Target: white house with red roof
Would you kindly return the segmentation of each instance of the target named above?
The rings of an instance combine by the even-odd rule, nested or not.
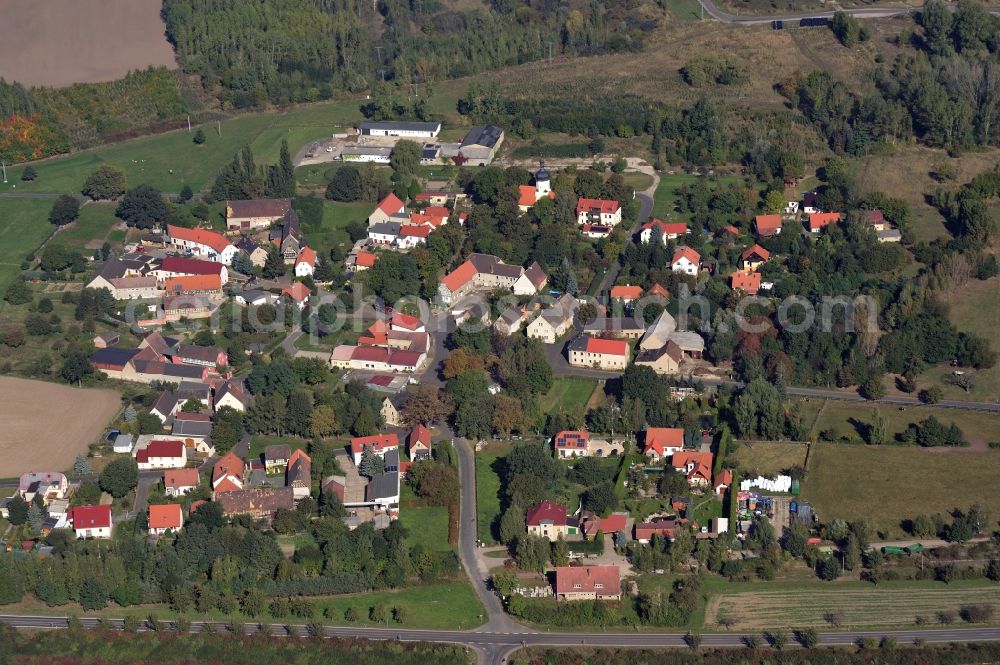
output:
[[[842,214],[838,212],[831,212],[827,213],[821,212],[816,212],[809,215],[808,220],[808,230],[812,233],[818,233],[827,226],[841,222]]]
[[[590,433],[582,430],[568,430],[558,432],[554,438],[554,446],[557,456],[562,459],[571,459],[575,457],[587,456],[588,445],[590,438]]]
[[[287,297],[296,304],[300,310],[305,308],[309,301],[311,295],[311,291],[306,285],[301,282],[294,282],[293,284],[281,290],[281,295]]]
[[[78,506],[70,509],[67,517],[78,539],[92,538],[97,539],[111,539],[113,525],[110,505],[101,505],[99,506]]]
[[[716,475],[713,483],[713,487],[716,494],[722,494],[732,485],[733,479],[733,473],[731,469],[723,469]]]
[[[684,432],[682,428],[652,427],[646,429],[643,454],[651,463],[659,463],[671,458],[674,454],[683,450],[684,442]]]
[[[630,349],[627,341],[620,339],[606,339],[582,335],[571,341],[568,347],[568,358],[570,366],[593,368],[609,371],[623,371],[628,364],[630,353]]]
[[[526,521],[527,531],[529,535],[544,537],[553,542],[561,536],[564,538],[577,535],[578,529],[577,521],[567,515],[566,506],[547,500],[541,502],[529,508],[526,513]]]
[[[426,332],[425,326],[422,320],[418,317],[394,310],[390,322],[390,330],[400,332]]]
[[[622,594],[621,579],[621,574],[618,566],[611,565],[603,566],[568,566],[555,568],[555,596],[557,601],[594,600],[620,600]]]
[[[408,436],[407,441],[407,455],[411,461],[415,461],[430,458],[432,442],[430,430],[422,424],[418,424],[413,427]]]
[[[225,284],[228,280],[228,269],[220,262],[210,261],[194,258],[167,256],[160,260],[159,265],[147,274],[155,277],[159,286],[163,287],[168,279],[177,277],[194,276],[217,276],[220,284]]]
[[[215,463],[212,475],[212,484],[213,498],[218,494],[245,489],[247,466],[244,460],[235,454],[230,452]]]
[[[395,242],[397,249],[411,249],[419,245],[425,244],[429,235],[433,228],[427,225],[404,224],[400,226]]]
[[[610,227],[614,227],[622,221],[622,210],[621,205],[617,200],[599,199],[594,199],[579,197],[576,209],[578,224],[582,225],[587,223]]]
[[[689,246],[682,246],[676,250],[671,260],[671,268],[674,273],[679,273],[693,276],[697,276],[700,268],[701,260],[700,254]]]
[[[197,469],[179,468],[181,469],[169,469],[164,472],[164,482],[165,492],[167,496],[182,496],[195,490],[200,483],[200,475]]]
[[[756,215],[754,222],[755,231],[759,237],[768,237],[780,234],[782,229],[782,219],[780,215],[776,214],[768,214],[766,215]]]
[[[681,451],[675,453],[671,459],[671,464],[675,471],[682,473],[686,476],[688,483],[691,487],[710,488],[712,481],[712,471],[713,457],[712,453],[696,451]]]
[[[770,259],[770,252],[758,244],[755,244],[748,248],[741,253],[739,261],[739,267],[745,271],[755,271],[764,263]]]
[[[165,535],[168,531],[175,533],[181,530],[183,526],[183,512],[180,504],[169,503],[171,504],[150,504],[148,510],[148,531],[150,535],[161,536]]]
[[[187,228],[168,224],[164,238],[165,244],[184,254],[201,257],[227,265],[231,264],[233,258],[238,250],[224,235],[209,230],[197,228]]]
[[[183,468],[187,462],[186,448],[183,441],[178,439],[170,439],[166,440],[152,440],[146,446],[141,448],[137,447],[133,453],[139,470]]]
[[[362,437],[356,437],[351,440],[351,449],[352,457],[356,466],[360,466],[363,453],[366,447],[371,449],[373,453],[383,458],[387,452],[391,450],[398,450],[399,445],[398,436],[394,433],[378,433],[380,434]]]
[[[661,242],[665,245],[668,240],[675,240],[690,232],[685,222],[679,222],[669,223],[659,219],[655,218],[643,224],[639,235],[641,243],[648,244],[652,239],[654,230],[659,231],[661,238]]]
[[[380,223],[389,221],[392,216],[405,214],[405,203],[393,193],[390,193],[378,203],[374,211],[369,215],[368,220],[369,226]]]
[[[315,251],[308,247],[302,247],[299,252],[294,264],[294,272],[295,276],[300,277],[312,276],[314,272],[316,264],[317,256]]]

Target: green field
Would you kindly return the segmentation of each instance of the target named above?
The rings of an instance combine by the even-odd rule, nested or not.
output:
[[[548,393],[539,399],[539,406],[543,414],[560,413],[582,414],[598,383],[597,379],[590,379],[578,377],[565,377],[555,379],[552,387]]]
[[[683,187],[692,184],[703,177],[685,174],[675,175],[661,174],[661,178],[654,194],[653,216],[668,221],[687,221],[690,216],[676,211],[679,190]],[[737,176],[709,177],[709,186],[720,185],[727,185],[731,183],[742,183],[743,179]]]
[[[265,447],[272,445],[286,444],[290,446],[292,450],[300,449],[305,450],[309,444],[309,440],[292,437],[282,437],[259,435],[254,435],[251,440],[249,448],[249,452],[251,460],[255,460],[260,459]]]
[[[324,201],[322,225],[318,231],[307,231],[306,236],[311,247],[315,248],[320,256],[326,258],[331,248],[338,245],[346,252],[351,246],[351,240],[345,229],[348,224],[359,221],[365,223],[369,214],[374,209],[374,205],[368,202],[343,203]]]
[[[454,548],[448,543],[448,509],[440,506],[412,507],[403,505],[400,510],[399,522],[408,530],[407,542],[411,547],[418,544],[423,545],[432,550],[449,550]]]
[[[3,241],[0,245],[0,294],[20,271],[20,265],[30,253],[34,252],[47,237],[52,233],[53,229],[47,218],[52,202],[47,200],[11,198],[1,198],[0,203],[0,237]]]
[[[807,476],[802,485],[802,498],[811,502],[823,522],[839,518],[847,520],[869,519],[879,531],[890,537],[902,534],[900,522],[922,514],[942,513],[955,508],[967,509],[973,502],[989,506],[1000,505],[1000,484],[996,481],[1000,470],[1000,450],[974,451],[963,449],[925,449],[913,447],[884,446],[878,447],[829,443],[814,443],[810,455]]]
[[[111,203],[89,203],[81,208],[79,217],[76,222],[59,231],[54,241],[82,250],[99,248],[111,234],[112,227],[121,221],[115,217],[116,204]],[[85,256],[89,253],[84,251]]]
[[[797,465],[803,465],[805,460],[806,448],[804,444],[792,443],[775,443],[761,442],[750,444],[741,442],[736,450],[731,454],[730,458],[735,460],[743,471],[754,470],[762,474],[776,474]]]
[[[500,500],[501,480],[496,470],[497,461],[509,452],[511,444],[494,442],[484,450],[475,454],[476,462],[477,522],[478,538],[488,543],[496,541],[493,530],[494,523],[498,521],[500,513]]]
[[[1000,275],[984,281],[975,280],[952,292],[947,295],[948,317],[959,330],[974,333],[988,340],[994,352],[1000,352],[1000,342],[995,334],[1000,323],[1000,311],[997,307]],[[941,385],[947,399],[1000,402],[1000,363],[992,368],[977,370],[965,368],[974,385],[968,393],[962,388],[944,383],[943,379],[954,370],[949,367],[934,368],[918,378],[922,387],[925,379],[931,384]],[[1000,431],[995,436],[995,440],[1000,440]]]
[[[964,605],[981,603],[1000,610],[1000,586],[978,579],[945,585],[939,582],[887,582],[875,587],[869,583],[850,582],[802,584],[798,589],[791,588],[767,590],[761,584],[758,591],[723,593],[710,598],[705,613],[705,629],[716,630],[720,627],[717,619],[724,616],[736,622],[730,627],[738,631],[810,626],[829,628],[828,613],[838,613],[842,627],[865,628],[883,628],[915,625],[918,616],[936,624],[938,612],[951,610],[956,613]]]
[[[701,16],[701,11],[697,0],[667,0],[666,5],[668,10],[673,18],[684,21],[700,20]]]
[[[452,582],[448,583],[421,585],[396,591],[378,592],[315,600],[320,612],[331,607],[333,616],[323,622],[345,625],[344,614],[349,607],[355,607],[360,617],[357,626],[374,626],[368,617],[369,608],[377,604],[383,605],[389,618],[389,626],[449,630],[473,628],[483,623],[484,610],[470,585],[466,582]],[[391,614],[392,607],[402,607],[406,609],[407,618],[404,624],[394,623]]]

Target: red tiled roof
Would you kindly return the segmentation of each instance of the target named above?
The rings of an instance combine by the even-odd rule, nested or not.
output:
[[[316,254],[314,250],[308,247],[303,247],[300,251],[295,264],[306,263],[309,265],[314,267],[316,262]]]
[[[453,271],[440,280],[450,292],[454,293],[476,276],[477,270],[475,266],[470,260],[467,260]]]
[[[877,225],[885,223],[885,219],[884,215],[882,211],[878,209],[869,210],[867,216],[869,225]]]
[[[611,288],[610,293],[610,297],[613,299],[617,298],[619,299],[634,300],[642,296],[643,291],[642,287],[637,285],[616,285]]]
[[[359,251],[356,255],[356,265],[369,268],[373,267],[377,258],[377,254],[363,251]]]
[[[423,209],[423,214],[433,217],[442,218],[448,218],[452,212],[448,208],[441,206],[429,206]]]
[[[179,529],[183,524],[183,514],[180,504],[150,504],[148,511],[149,512],[148,523],[150,529]]]
[[[760,273],[756,272],[749,272],[737,271],[731,274],[731,288],[734,290],[740,290],[749,295],[754,295],[758,293],[760,289],[762,279]]]
[[[620,512],[618,513],[614,513],[608,517],[601,519],[601,530],[605,533],[616,533],[625,530],[627,524],[628,514]]]
[[[166,257],[161,260],[160,270],[164,272],[194,275],[217,275],[221,277],[224,266],[220,263],[189,258],[177,257]]]
[[[233,476],[242,480],[244,474],[245,464],[244,460],[233,453],[229,453],[216,462],[213,468],[212,479],[214,484],[222,478],[226,476]]]
[[[556,525],[565,525],[567,522],[567,513],[565,507],[548,500],[545,500],[540,503],[529,508],[526,515],[526,522],[528,526],[537,526],[544,522]]]
[[[832,212],[828,213],[816,213],[810,214],[808,222],[810,230],[818,230],[824,228],[830,224],[839,222],[841,218],[841,214],[837,212]]]
[[[587,353],[594,353],[621,356],[628,356],[628,343],[624,340],[616,340],[591,337],[587,340],[586,349]]]
[[[406,328],[412,331],[416,331],[423,326],[423,322],[418,317],[409,315],[398,311],[394,311],[391,320],[391,325],[394,326]]]
[[[73,524],[74,529],[108,528],[112,526],[111,505],[103,505],[101,506],[78,506],[72,509],[70,518]]]
[[[356,437],[351,440],[351,448],[353,453],[361,453],[366,446],[370,446],[376,451],[386,449],[398,448],[398,436],[394,433],[382,433],[364,437]]]
[[[740,260],[744,261],[755,256],[755,255],[765,262],[770,258],[770,252],[758,244],[755,244],[743,251],[740,256]]]
[[[693,264],[696,265],[700,265],[701,258],[699,253],[692,248],[687,246],[684,246],[677,249],[671,260],[672,265],[678,262],[681,258],[685,258]]]
[[[579,197],[576,209],[578,215],[582,212],[586,212],[589,214],[610,214],[615,212],[621,208],[620,204],[617,200],[594,199]]]
[[[419,363],[422,353],[414,351],[396,350],[391,350],[387,362],[391,365],[403,367],[411,367],[415,366]]]
[[[724,485],[727,487],[732,485],[733,479],[733,472],[729,469],[723,469],[715,477],[714,486],[717,487]]]
[[[771,215],[757,215],[755,218],[755,225],[757,233],[761,235],[771,235],[782,228],[782,221],[780,215],[775,214]]]
[[[371,346],[359,346],[355,347],[351,355],[351,359],[374,362],[386,362],[389,355],[389,350],[383,347]]]
[[[404,203],[394,193],[390,193],[377,205],[377,209],[387,214],[393,214],[398,212],[404,208]]]
[[[300,303],[306,300],[310,296],[311,292],[307,286],[301,282],[295,282],[289,287],[284,288],[281,293],[283,295],[287,295],[293,300]]]
[[[428,428],[421,424],[416,424],[408,435],[408,450],[413,448],[417,443],[424,445],[429,449],[431,446],[431,433]]]
[[[168,278],[165,283],[165,290],[169,293],[178,293],[202,291],[218,291],[221,287],[221,279],[219,275],[206,274],[202,275],[188,275]]]
[[[169,469],[164,472],[164,484],[166,488],[193,487],[197,487],[201,481],[198,469],[191,469],[183,468],[181,469]]]
[[[195,228],[191,229],[167,224],[167,233],[169,237],[208,246],[216,252],[221,254],[231,243],[221,234],[208,230]]]
[[[621,581],[619,568],[615,566],[585,566],[571,567],[555,567],[556,589],[556,594],[586,593],[598,596],[616,596],[621,594]]]
[[[423,225],[416,225],[410,224],[401,226],[399,235],[403,237],[412,237],[427,238],[431,230],[430,227]]]
[[[654,295],[666,298],[670,297],[669,291],[664,287],[658,283],[656,283],[649,289],[648,294],[650,295]]]
[[[589,433],[585,431],[573,430],[561,431],[556,434],[554,444],[556,449],[585,449],[589,441]]]
[[[634,537],[638,540],[650,540],[655,534],[672,540],[675,537],[679,521],[673,519],[642,523],[636,523],[634,526]]]
[[[690,463],[694,464],[692,471],[688,474],[688,478],[695,478],[700,477],[707,481],[711,481],[711,470],[713,457],[712,453],[696,451],[681,451],[674,454],[671,461],[673,468],[678,469],[683,469]]]
[[[643,230],[647,229],[651,229],[655,227],[659,229],[662,235],[666,236],[671,235],[682,235],[688,232],[687,223],[681,222],[668,223],[660,219],[654,218],[647,222],[642,226]]]
[[[519,195],[518,206],[533,206],[536,202],[536,187],[529,185],[519,185]]]
[[[136,459],[137,463],[147,463],[150,458],[180,458],[185,457],[184,444],[182,440],[157,440],[149,443],[147,447],[138,451],[136,455]]]
[[[665,455],[665,448],[682,448],[684,444],[684,430],[680,428],[652,427],[646,429],[643,453],[645,454],[654,449],[660,456]]]
[[[599,225],[586,223],[581,226],[583,234],[601,235],[604,236],[611,234],[611,227],[606,225]]]

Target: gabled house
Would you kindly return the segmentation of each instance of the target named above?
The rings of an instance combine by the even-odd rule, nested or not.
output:
[[[652,463],[664,462],[683,450],[684,444],[684,430],[680,428],[652,427],[646,429],[643,450],[643,455]]]
[[[225,284],[228,280],[228,270],[224,264],[217,262],[185,257],[167,256],[160,260],[159,265],[147,273],[156,278],[159,284],[165,284],[167,280],[173,277],[198,276],[216,276],[220,284]]]
[[[183,514],[181,505],[177,504],[150,504],[148,510],[148,531],[150,535],[162,536],[169,531],[173,533],[180,531],[183,525]]]
[[[359,251],[355,254],[354,263],[354,271],[358,272],[372,268],[377,260],[377,254],[365,251]]]
[[[468,161],[469,165],[475,165],[484,166],[492,162],[505,137],[504,131],[499,126],[487,124],[489,125],[479,125],[471,127],[461,143],[459,153]]]
[[[623,304],[628,305],[633,303],[641,297],[643,293],[643,287],[636,285],[615,285],[610,290],[610,298],[613,300],[621,300]]]
[[[640,351],[635,360],[636,365],[650,366],[657,374],[678,374],[683,360],[683,352],[677,344],[669,339],[664,345],[655,349],[644,349]]]
[[[407,455],[411,461],[415,461],[430,458],[432,442],[430,429],[421,424],[417,424],[411,430],[407,439]]]
[[[675,453],[671,460],[672,467],[677,471],[686,475],[690,487],[697,487],[706,488],[711,486],[712,478],[712,467],[713,457],[712,453],[693,451],[681,451]]]
[[[595,368],[608,371],[623,371],[628,364],[630,353],[628,342],[624,340],[603,339],[582,335],[574,339],[568,346],[568,358],[570,366]]]
[[[272,224],[284,218],[291,210],[291,199],[262,199],[231,201],[226,202],[227,231],[251,231],[257,229],[268,228]]]
[[[381,200],[368,218],[368,222],[369,226],[380,223],[387,222],[393,215],[402,215],[405,211],[405,204],[393,193],[389,193],[386,197]]]
[[[618,201],[605,199],[594,199],[579,197],[576,209],[579,226],[588,223],[611,227],[617,226],[622,220],[622,210],[621,205]]]
[[[274,473],[283,472],[288,465],[292,453],[290,445],[286,444],[274,444],[265,447],[262,455],[266,473],[270,474]]]
[[[738,290],[750,296],[754,296],[758,294],[761,288],[762,279],[759,272],[751,272],[737,271],[731,274],[730,282],[731,287],[734,291]]]
[[[351,452],[353,460],[356,466],[360,466],[363,453],[366,447],[370,448],[374,454],[384,457],[387,451],[392,450],[398,450],[398,436],[394,433],[382,433],[364,437],[356,437],[351,440]]]
[[[212,483],[213,499],[220,494],[244,489],[246,482],[247,466],[243,459],[231,452],[215,462],[212,475]]]
[[[376,245],[390,246],[395,245],[399,237],[402,226],[399,222],[390,221],[373,224],[368,227],[368,238],[370,242]]]
[[[400,411],[406,399],[405,395],[401,394],[388,395],[383,400],[380,409],[380,414],[384,423],[390,426],[398,427],[403,425],[403,420]]]
[[[518,305],[512,305],[503,311],[497,318],[493,325],[494,329],[507,337],[518,331],[529,316],[531,311],[526,307]]]
[[[533,320],[528,325],[526,331],[529,338],[538,339],[547,344],[553,344],[572,327],[575,314],[578,308],[578,303],[572,295],[567,293],[562,295],[551,307],[545,309]]]
[[[809,215],[808,222],[808,229],[810,233],[818,233],[823,229],[831,224],[837,223],[841,221],[841,214],[836,212],[823,213],[816,212]]]
[[[215,391],[214,404],[214,410],[217,411],[224,407],[229,407],[240,412],[245,412],[250,402],[249,396],[242,381],[235,379],[223,382]]]
[[[675,540],[679,528],[686,528],[687,521],[683,519],[672,519],[662,519],[649,522],[639,523],[634,523],[633,532],[634,539],[641,544],[648,544],[656,536],[671,541]]]
[[[654,218],[643,224],[639,235],[641,243],[648,244],[652,239],[654,232],[658,232],[664,245],[670,240],[676,240],[690,232],[685,222],[677,222],[669,223],[659,219]]]
[[[97,506],[78,506],[71,509],[68,514],[68,519],[78,539],[111,539],[113,525],[110,505],[99,505]]]
[[[603,566],[568,566],[555,568],[555,597],[557,601],[592,600],[620,600],[622,594],[620,570],[617,566],[611,565]]]
[[[18,492],[24,501],[31,503],[35,496],[40,496],[44,504],[65,498],[69,489],[69,482],[66,476],[60,472],[26,472],[19,477]]]
[[[222,263],[229,266],[238,250],[225,236],[209,230],[196,228],[187,228],[168,224],[164,239],[165,244],[181,253],[204,258]]]
[[[754,221],[754,225],[756,233],[759,237],[768,237],[780,234],[782,229],[782,220],[780,215],[776,214],[771,214],[767,215],[757,215]]]
[[[135,459],[139,470],[183,468],[187,462],[186,449],[183,440],[152,440],[144,447],[137,447],[134,453]]]
[[[294,282],[293,284],[281,290],[281,295],[292,301],[300,310],[305,308],[309,302],[311,294],[310,290],[306,285],[301,282]]]
[[[164,485],[166,495],[174,497],[182,496],[196,489],[200,483],[200,475],[197,469],[180,468],[178,469],[169,469],[164,472]]]
[[[245,514],[256,520],[263,520],[270,523],[279,509],[292,510],[295,505],[293,488],[289,487],[267,488],[241,489],[219,494],[212,499],[220,504],[224,516],[229,517]]]
[[[312,276],[315,269],[317,257],[315,251],[308,247],[302,247],[299,252],[294,264],[294,273],[296,277],[301,277]]]
[[[402,312],[394,310],[389,322],[390,324],[389,329],[392,331],[418,333],[426,332],[426,328],[424,323],[419,317],[406,314]]]
[[[690,247],[686,246],[682,246],[676,250],[671,260],[671,270],[675,273],[680,273],[693,276],[697,276],[701,265],[701,258],[699,253]]]
[[[589,432],[577,430],[568,430],[558,432],[554,438],[554,446],[557,456],[562,459],[569,459],[580,456],[587,456],[587,452],[590,436]]]
[[[758,244],[755,244],[748,248],[741,253],[739,261],[739,267],[745,271],[755,271],[764,263],[770,259],[770,252]]]
[[[292,488],[293,492],[293,496],[296,500],[304,498],[309,496],[311,492],[311,459],[302,449],[297,449],[292,452],[287,464],[286,473],[286,486]]]
[[[419,245],[426,244],[427,239],[433,227],[425,225],[402,224],[400,228],[395,242],[398,249],[410,249]]]
[[[548,278],[540,266],[536,268],[534,264],[527,270],[519,266],[506,264],[496,256],[476,253],[472,253],[469,258],[450,273],[443,277],[439,285],[438,293],[442,303],[447,306],[454,304],[463,297],[475,291],[490,291],[498,289],[510,290],[516,295],[533,295],[539,291]]]
[[[560,536],[564,537],[577,535],[578,525],[575,519],[568,516],[565,506],[556,503],[545,499],[540,503],[529,508],[526,513],[526,520],[527,532],[531,535],[544,537],[554,543]]]
[[[727,489],[732,485],[733,479],[733,474],[731,469],[724,469],[714,476],[713,488],[716,494],[724,494]]]

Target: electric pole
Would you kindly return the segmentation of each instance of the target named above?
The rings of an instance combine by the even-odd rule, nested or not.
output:
[[[7,182],[7,177],[6,166],[5,161],[1,161],[3,162],[0,162],[0,168],[2,168],[3,178],[3,182],[5,185],[8,181]]]
[[[219,136],[221,137],[221,121],[217,121],[217,131]]]
[[[188,131],[190,134],[191,130],[191,125],[190,116],[188,113],[187,118]]]

